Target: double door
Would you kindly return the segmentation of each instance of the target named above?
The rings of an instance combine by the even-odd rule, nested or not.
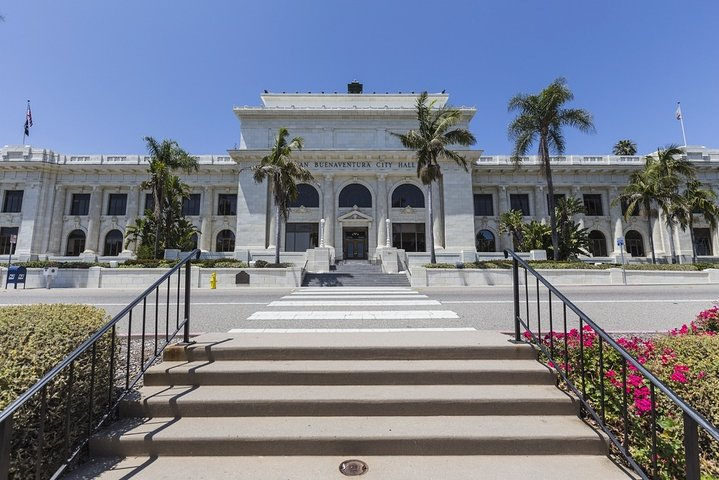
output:
[[[368,257],[368,229],[366,228],[347,228],[343,229],[343,258],[346,260],[351,260],[355,259],[360,260],[366,260]]]

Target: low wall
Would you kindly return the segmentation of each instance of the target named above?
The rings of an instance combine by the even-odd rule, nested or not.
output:
[[[92,267],[88,269],[58,269],[58,275],[52,280],[51,288],[116,288],[141,290],[148,287],[170,269],[166,268],[114,268]],[[217,288],[266,287],[284,287],[291,288],[300,286],[302,278],[302,269],[298,267],[282,268],[200,268],[194,267],[191,272],[191,282],[193,287],[210,288],[210,276],[214,271],[217,275]],[[46,279],[41,268],[28,268],[25,288],[46,288]],[[246,272],[249,276],[249,284],[235,284],[236,275],[242,271]],[[7,276],[7,267],[0,267],[0,275],[4,289]],[[13,289],[15,285],[11,284],[8,288]],[[21,283],[17,288],[23,288]]]
[[[474,286],[512,285],[512,273],[510,269],[505,270],[485,269],[447,269],[416,267],[411,268],[411,287]],[[538,273],[555,286],[576,285],[619,285],[623,284],[622,270],[617,267],[604,270],[537,269]],[[703,271],[693,271],[681,272],[630,270],[626,271],[627,285],[672,284],[688,284],[719,283],[719,269],[708,269]]]

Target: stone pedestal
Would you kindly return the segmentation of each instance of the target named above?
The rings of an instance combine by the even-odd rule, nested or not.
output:
[[[329,248],[323,247],[319,247],[313,249],[307,250],[307,271],[313,273],[322,273],[330,271],[330,263],[331,253]]]

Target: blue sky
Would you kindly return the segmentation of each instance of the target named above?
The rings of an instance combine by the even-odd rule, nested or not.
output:
[[[31,99],[34,123],[28,143],[63,153],[143,153],[145,135],[176,139],[184,149],[196,154],[221,154],[239,142],[239,124],[232,112],[233,105],[259,105],[261,91],[343,91],[353,78],[363,83],[366,92],[448,91],[451,104],[474,106],[479,110],[470,126],[478,139],[477,148],[490,155],[509,153],[507,100],[517,93],[536,93],[558,76],[565,77],[576,98],[572,105],[592,112],[598,132],[591,136],[567,132],[567,154],[607,154],[618,139],[633,138],[642,154],[669,143],[682,143],[680,124],[674,117],[676,102],[681,100],[688,142],[719,149],[719,62],[716,20],[719,16],[718,0],[591,0],[355,1],[124,0],[120,2],[89,0],[18,0],[0,3],[0,66],[0,145],[21,143],[26,101]]]

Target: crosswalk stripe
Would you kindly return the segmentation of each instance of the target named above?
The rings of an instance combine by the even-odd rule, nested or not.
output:
[[[410,300],[413,299],[427,299],[427,295],[413,294],[398,295],[396,294],[372,294],[342,295],[333,295],[329,296],[321,295],[304,295],[296,296],[293,294],[282,297],[283,300],[287,299],[300,300],[298,299],[307,300],[318,300],[323,299],[327,300],[332,299],[332,300],[339,299],[406,299]]]
[[[303,306],[310,307],[324,306],[328,307],[335,306],[339,307],[352,306],[436,306],[442,304],[435,300],[342,300],[338,301],[330,300],[317,300],[303,301],[299,300],[295,301],[289,300],[288,301],[280,300],[271,302],[268,306],[271,307],[286,307],[284,306],[299,307]]]
[[[272,312],[264,311],[256,312],[249,317],[248,320],[392,320],[415,319],[455,319],[459,318],[455,312],[447,310],[420,310],[398,311],[379,310],[381,311],[282,311]]]
[[[360,293],[378,292],[381,293],[416,293],[416,291],[406,287],[326,287],[316,287],[310,288],[305,287],[292,293],[303,294],[310,293],[312,294],[321,293],[330,295],[335,294]]]
[[[412,332],[455,332],[476,331],[476,329],[471,327],[462,327],[458,328],[395,328],[367,329],[358,328],[348,329],[335,328],[317,329],[284,329],[278,328],[260,329],[232,329],[227,333],[243,333],[247,334],[256,333],[266,333],[270,334],[275,333],[379,333]]]

